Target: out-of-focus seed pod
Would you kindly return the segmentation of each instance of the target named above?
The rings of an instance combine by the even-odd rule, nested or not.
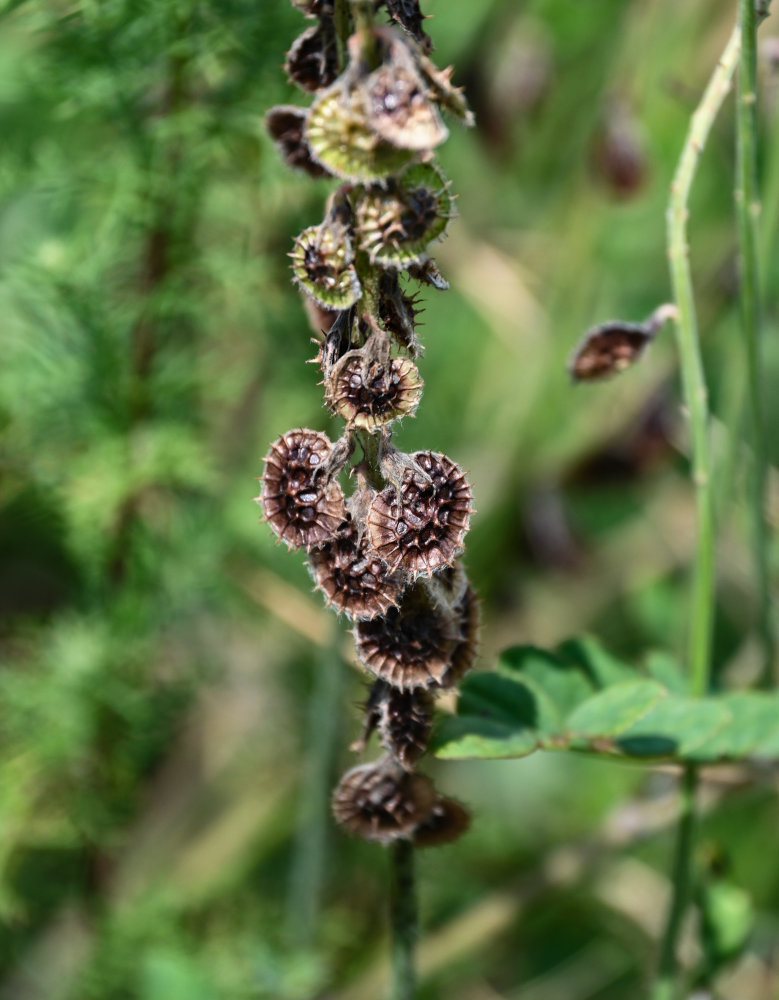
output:
[[[449,667],[441,679],[440,684],[441,688],[450,688],[457,684],[473,665],[478,651],[478,639],[480,620],[479,601],[472,587],[468,585],[462,597],[454,607],[457,625],[460,635],[460,640],[451,654]]]
[[[461,641],[461,631],[455,613],[436,604],[420,584],[415,584],[406,591],[398,608],[389,610],[385,616],[356,624],[354,634],[358,656],[367,669],[377,677],[400,689],[410,690],[415,688],[440,686],[452,664],[452,656]]]
[[[337,822],[349,832],[365,839],[385,844],[401,838],[408,838],[416,827],[429,817],[436,801],[436,794],[431,780],[420,774],[408,773],[390,759],[386,758],[378,762],[356,766],[344,775],[335,790],[332,799],[333,814]]]
[[[591,158],[592,166],[598,177],[614,196],[624,199],[630,197],[639,191],[645,184],[649,172],[645,144],[635,117],[623,100],[612,100],[606,108],[603,121],[594,141]]]
[[[310,18],[324,16],[333,16],[333,0],[291,0],[292,6],[294,7]]]
[[[458,801],[439,795],[429,816],[416,827],[412,838],[415,846],[420,847],[432,847],[455,841],[469,828],[471,820],[470,812]]]
[[[429,54],[433,48],[432,39],[422,30],[422,24],[425,18],[420,9],[419,0],[384,0],[386,8],[392,22],[400,25],[414,40],[425,54]]]
[[[406,582],[399,573],[390,573],[385,564],[371,547],[366,535],[360,533],[353,519],[349,516],[332,539],[309,553],[309,559],[317,586],[324,594],[328,604],[358,619],[370,619],[385,613],[392,607],[397,606]]]
[[[361,287],[353,262],[353,252],[346,226],[326,221],[319,226],[308,227],[297,237],[291,255],[294,278],[299,287],[326,309],[345,310],[358,301],[361,294]]]
[[[258,501],[261,505],[266,519],[277,536],[289,546],[295,548],[306,548],[323,543],[332,537],[347,515],[341,485],[322,474],[331,455],[333,445],[328,438],[319,432],[303,428],[289,431],[273,443],[265,460],[265,472],[261,478],[262,488]]]
[[[332,84],[338,75],[338,62],[336,34],[332,18],[323,18],[318,25],[307,28],[295,41],[287,54],[284,67],[291,81],[309,92],[315,92]]]
[[[427,748],[432,728],[434,710],[432,694],[424,688],[416,688],[409,690],[399,690],[380,680],[376,682],[371,693],[376,706],[377,716],[376,724],[384,746],[405,769],[410,770]]]
[[[590,330],[577,347],[569,365],[569,372],[574,382],[598,380],[619,374],[637,361],[653,337],[644,325],[619,321],[609,321]]]
[[[310,108],[306,136],[314,158],[335,175],[355,182],[369,182],[380,179],[401,169],[410,163],[416,155],[413,150],[398,148],[380,137],[370,126],[362,99],[350,93],[343,80],[338,80],[329,88],[320,93]]]
[[[428,258],[417,264],[410,264],[406,269],[410,277],[424,284],[430,285],[439,290],[443,291],[448,290],[449,286],[448,282],[441,274],[435,261]]]
[[[367,250],[372,261],[399,268],[424,261],[429,244],[443,235],[449,221],[454,215],[453,199],[449,191],[449,185],[442,172],[433,164],[418,164],[410,167],[397,179],[393,178],[384,186],[375,186],[364,191],[357,203],[356,212],[361,239],[361,248]]]
[[[284,160],[289,166],[303,171],[316,178],[331,176],[327,169],[312,159],[311,152],[304,134],[307,115],[306,109],[291,105],[280,105],[271,108],[266,114],[265,123],[269,133],[281,151]]]
[[[383,331],[374,331],[362,349],[349,352],[343,356],[326,380],[326,393],[328,405],[346,420],[348,426],[374,430],[415,411],[421,394],[423,384],[417,368],[410,359],[390,356],[390,340]]]
[[[371,543],[391,569],[401,568],[411,574],[430,574],[452,562],[460,549],[469,526],[472,496],[470,486],[459,466],[443,454],[423,450],[410,456],[399,487],[390,486],[375,496],[368,513],[368,530]]]
[[[416,66],[426,85],[426,92],[434,103],[452,113],[467,127],[472,127],[474,123],[474,118],[461,89],[454,86],[451,81],[454,67],[448,67],[440,71],[431,60],[420,51],[416,51],[415,56]]]

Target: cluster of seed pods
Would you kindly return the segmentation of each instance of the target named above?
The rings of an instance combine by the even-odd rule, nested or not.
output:
[[[316,95],[309,109],[288,105],[271,108],[265,120],[287,163],[315,177],[331,176],[341,182],[328,201],[323,221],[298,235],[291,254],[294,281],[305,295],[318,341],[326,407],[345,421],[344,435],[335,443],[318,430],[291,429],[269,447],[259,500],[270,528],[290,547],[306,549],[311,574],[329,606],[352,619],[357,658],[372,679],[358,750],[376,733],[385,752],[379,760],[353,768],[344,775],[332,796],[335,819],[349,832],[386,844],[403,838],[423,847],[456,838],[469,825],[467,809],[436,791],[431,780],[415,770],[430,738],[435,694],[453,687],[474,662],[479,606],[459,559],[472,512],[472,491],[460,467],[446,455],[429,450],[403,454],[391,441],[394,422],[415,412],[423,388],[416,362],[421,350],[416,332],[417,296],[408,292],[408,284],[447,287],[428,251],[432,242],[442,237],[454,211],[448,183],[433,159],[433,149],[448,136],[442,109],[471,124],[471,115],[461,94],[427,57],[431,47],[416,0],[352,0],[348,44],[338,38],[334,0],[292,0],[314,23],[293,43],[284,65],[291,80]],[[383,7],[392,25],[374,23]]]

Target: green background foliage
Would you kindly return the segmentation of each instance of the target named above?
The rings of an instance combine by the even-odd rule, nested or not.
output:
[[[283,54],[305,22],[286,0],[75,0],[7,0],[0,15],[0,745],[0,999],[12,1000],[288,1000],[381,997],[386,977],[385,853],[331,829],[327,791],[350,756],[364,685],[341,631],[312,590],[301,556],[276,548],[251,501],[267,443],[294,425],[337,430],[322,408],[308,326],[286,262],[294,234],[319,220],[330,185],[287,172],[264,133],[261,116],[272,103],[302,101],[282,73]],[[437,258],[452,290],[427,294],[421,371],[427,385],[417,417],[399,428],[399,446],[446,451],[469,471],[477,506],[466,563],[483,602],[482,668],[517,642],[552,646],[586,629],[629,665],[657,646],[682,655],[693,508],[671,330],[664,330],[640,366],[610,384],[572,388],[564,366],[585,329],[610,317],[641,320],[669,296],[663,225],[667,188],[692,109],[736,15],[726,0],[491,0],[429,0],[436,59],[466,85],[481,127],[466,133],[455,124],[439,158],[458,195],[459,217]],[[617,1000],[637,995],[653,961],[667,893],[675,776],[589,756],[538,753],[520,761],[428,763],[442,789],[472,806],[474,827],[458,844],[420,856],[422,1000]],[[715,682],[720,697],[755,675],[755,600],[747,543],[740,413],[744,390],[735,289],[731,104],[716,124],[691,203],[692,256],[714,415],[720,537]],[[721,768],[705,779],[695,888],[706,948],[685,958],[728,999],[774,996],[779,878],[775,769],[766,765]],[[776,222],[779,217],[779,81],[767,58],[761,63],[761,181],[764,192],[767,427],[779,421]],[[637,149],[642,183],[630,196],[615,189],[613,131]],[[772,464],[779,460],[779,440],[769,433]],[[769,516],[779,510],[774,477]]]

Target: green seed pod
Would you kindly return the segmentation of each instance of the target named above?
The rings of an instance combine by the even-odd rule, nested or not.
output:
[[[344,310],[355,304],[360,298],[361,288],[353,262],[353,252],[350,238],[344,226],[326,222],[319,226],[308,227],[297,237],[291,257],[294,279],[299,286],[320,305],[326,309]]]
[[[441,171],[432,164],[417,164],[408,168],[399,179],[392,179],[385,187],[375,186],[366,190],[357,203],[356,212],[361,248],[368,252],[372,261],[398,268],[421,262],[425,257],[429,244],[443,235],[449,221],[454,215],[453,202],[448,183]]]

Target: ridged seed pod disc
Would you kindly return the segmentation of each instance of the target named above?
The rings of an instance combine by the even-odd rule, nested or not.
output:
[[[374,496],[367,518],[369,536],[372,545],[391,569],[401,568],[411,574],[430,574],[452,562],[460,548],[469,526],[472,499],[470,487],[461,469],[445,455],[424,450],[409,457],[430,477],[426,479],[410,468],[404,475],[400,489],[391,486]]]
[[[332,409],[346,420],[348,425],[372,431],[415,411],[421,395],[423,384],[416,365],[407,358],[397,357],[385,360],[367,359],[359,350],[344,355],[332,375],[327,390],[328,402]]]
[[[421,152],[431,150],[447,139],[448,132],[435,105],[426,96],[424,81],[415,70],[413,60],[405,56],[397,61],[391,58],[371,74],[366,79],[356,90],[362,96],[370,130],[394,146]],[[392,47],[393,52],[407,52],[405,44],[397,41]]]
[[[393,146],[370,128],[362,102],[351,98],[349,91],[337,81],[333,86],[321,92],[310,108],[306,136],[315,159],[338,177],[355,182],[370,182],[381,179],[406,167],[415,157],[414,151]]]
[[[345,310],[357,302],[361,294],[361,288],[353,262],[353,250],[345,228],[325,224],[306,228],[296,239],[291,255],[294,278],[297,284],[320,305],[327,309]]]
[[[398,608],[389,610],[385,616],[356,624],[354,631],[357,654],[361,661],[371,673],[395,687],[407,690],[440,686],[451,666],[452,656],[462,638],[454,615],[434,603],[419,584],[407,590]]]
[[[330,541],[310,552],[309,559],[318,588],[322,590],[329,605],[358,619],[370,619],[383,614],[398,604],[405,584],[401,575],[391,572],[370,545],[366,534],[360,535],[354,522],[349,517]]]
[[[431,164],[416,164],[407,169],[399,179],[393,180],[384,188],[376,186],[365,191],[358,203],[356,211],[361,247],[369,253],[372,261],[398,268],[403,268],[422,261],[431,242],[441,237],[454,213],[452,197],[448,189],[448,183],[440,170]]]
[[[384,760],[376,763],[360,765],[347,772],[336,787],[332,799],[333,814],[337,822],[349,832],[365,839],[385,844],[412,834],[413,830],[429,816],[437,799],[431,779],[419,774],[408,773],[392,762]]]
[[[332,537],[347,515],[341,486],[335,481],[327,482],[319,474],[332,449],[330,440],[322,433],[303,428],[289,431],[273,443],[265,460],[265,472],[261,478],[262,488],[259,498],[266,519],[277,536],[289,546],[295,548],[305,548],[325,542]]]

